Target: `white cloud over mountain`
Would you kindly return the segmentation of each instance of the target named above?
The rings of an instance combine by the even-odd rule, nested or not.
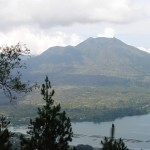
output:
[[[150,5],[150,1],[144,0],[92,0],[40,0],[0,0],[0,19],[1,17],[0,26],[0,44],[11,44],[16,43],[20,41],[26,44],[31,48],[34,54],[38,54],[47,48],[51,46],[58,45],[67,45],[69,44],[74,45],[81,41],[89,36],[95,36],[100,32],[99,36],[112,37],[119,33],[123,34],[125,33],[142,32],[142,34],[148,34],[150,23],[149,19],[150,15],[150,11],[148,6]]]
[[[51,33],[51,36],[49,36],[42,32],[38,32],[36,33],[32,32],[27,28],[21,28],[18,30],[14,30],[10,32],[3,34],[4,33],[0,33],[0,45],[2,45],[6,44],[10,46],[10,45],[14,45],[18,43],[16,42],[19,42],[27,45],[27,47],[31,50],[31,54],[39,54],[43,51],[41,50],[45,50],[50,47],[55,46],[65,46],[69,44],[70,45],[74,45],[78,44],[81,40],[79,36],[78,35],[74,33],[70,35],[67,34],[60,31],[59,32],[55,32]]]
[[[143,51],[145,51],[149,53],[150,53],[150,48],[138,47],[137,48]]]
[[[98,35],[98,37],[106,37],[111,38],[115,37],[115,30],[109,27],[107,28],[105,28],[103,33]]]

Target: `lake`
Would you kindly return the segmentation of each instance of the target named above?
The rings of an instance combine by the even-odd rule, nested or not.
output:
[[[138,150],[142,150],[140,149],[146,150],[150,149],[150,114],[146,115],[138,116],[126,117],[120,119],[116,119],[115,121],[106,122],[98,123],[89,122],[75,123],[72,124],[73,130],[75,134],[75,137],[72,143],[72,144],[76,145],[80,143],[85,144],[89,144],[95,147],[101,147],[100,141],[105,137],[103,136],[110,136],[110,129],[113,122],[115,125],[115,138],[120,138],[124,139],[125,142],[128,147],[128,148]]]
[[[116,119],[115,121],[106,122],[98,123],[88,122],[72,123],[73,131],[75,135],[74,134],[73,142],[71,142],[72,145],[83,144],[88,144],[93,146],[94,147],[101,147],[100,141],[106,136],[110,136],[110,129],[113,122],[115,125],[115,138],[120,138],[124,139],[125,142],[128,147],[129,148],[135,150],[142,150],[140,149],[146,150],[150,149],[150,114],[147,115],[138,116],[126,117],[120,119]],[[13,131],[17,132],[21,132],[25,133],[26,132],[26,128],[24,127],[19,127],[21,128],[13,129]]]

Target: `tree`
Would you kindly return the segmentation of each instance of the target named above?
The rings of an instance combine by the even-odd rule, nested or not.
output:
[[[10,99],[11,100],[17,98],[11,93],[14,92],[26,92],[30,89],[27,88],[27,83],[22,83],[21,80],[21,74],[19,70],[19,69],[27,67],[24,65],[26,64],[21,63],[21,56],[29,54],[30,50],[25,47],[25,45],[21,45],[19,42],[18,44],[14,46],[10,46],[0,47],[0,89],[2,89],[4,91],[5,95],[9,97]]]
[[[68,142],[73,140],[72,139],[73,135],[71,124],[69,117],[67,117],[65,111],[61,111],[61,107],[60,104],[56,105],[54,105],[54,101],[52,98],[54,94],[54,90],[49,91],[51,88],[50,81],[49,83],[48,77],[46,77],[45,82],[46,83],[42,85],[41,93],[43,96],[43,100],[45,101],[45,105],[43,107],[39,108],[38,109],[38,116],[33,121],[31,118],[29,127],[28,138],[26,138],[22,136],[21,139],[21,149],[24,150],[68,150]]]
[[[121,138],[120,139],[116,139],[114,138],[115,128],[114,124],[112,124],[111,133],[111,137],[109,138],[105,137],[103,141],[101,141],[102,146],[102,150],[129,150],[125,145],[125,144]]]
[[[13,133],[12,133],[7,129],[9,128],[7,128],[10,123],[11,122],[6,121],[6,118],[3,116],[1,116],[0,119],[0,150],[11,150],[12,146],[11,142],[10,141],[10,140],[13,135]]]

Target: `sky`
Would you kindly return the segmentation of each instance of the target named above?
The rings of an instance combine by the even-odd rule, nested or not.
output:
[[[106,37],[110,38],[115,37],[130,45],[137,47],[145,51],[150,52],[150,10],[149,8],[150,4],[150,0],[0,0],[0,46],[8,45],[8,46],[17,44],[19,42],[26,45],[30,50],[33,55],[41,54],[44,51],[50,47],[55,46],[63,46],[72,45],[74,46],[90,37]]]

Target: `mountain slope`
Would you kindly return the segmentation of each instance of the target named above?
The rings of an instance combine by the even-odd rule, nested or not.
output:
[[[136,48],[128,45],[115,38],[99,38],[93,39],[95,38],[89,38],[89,39],[78,45],[76,47],[83,55],[87,57],[90,61],[91,68],[95,68],[92,70],[100,74],[120,76],[125,76],[123,77],[136,75],[138,76],[147,74],[146,75],[150,73],[149,68],[150,70],[149,62],[150,64],[150,54],[147,53],[139,50]]]
[[[58,47],[59,46],[50,48],[40,55],[33,58],[29,61],[28,59],[28,65],[30,77],[38,79],[38,77],[45,75],[51,76],[53,79],[64,83],[64,80],[69,80],[73,82],[77,82],[75,79],[77,78],[84,79],[84,76],[94,79],[94,78],[99,76],[100,78],[105,76],[108,77],[124,78],[128,79],[129,78],[139,78],[150,75],[150,54],[142,51],[132,46],[130,46],[115,38],[90,38],[76,46]]]
[[[35,81],[41,84],[46,75],[47,75],[52,83],[52,85],[56,91],[55,99],[56,103],[60,103],[69,114],[74,121],[104,121],[130,115],[136,115],[148,113],[150,112],[150,93],[149,95],[150,87],[150,54],[128,45],[115,38],[90,38],[76,46],[58,47],[59,46],[50,48],[40,55],[32,58],[26,61],[28,69],[23,73],[27,79],[34,82]],[[26,106],[23,104],[36,105],[43,103],[37,88],[34,92],[28,94],[23,101],[19,102],[21,109]],[[32,106],[28,109],[32,111]]]

